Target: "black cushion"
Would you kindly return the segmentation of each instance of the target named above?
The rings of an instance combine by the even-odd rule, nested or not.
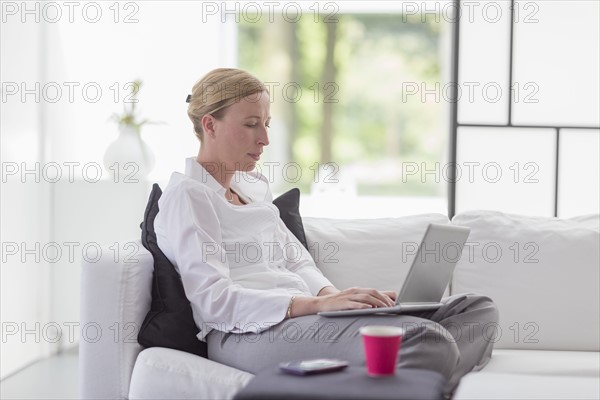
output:
[[[300,192],[298,188],[294,188],[283,194],[273,201],[273,204],[276,205],[280,212],[280,216],[287,227],[303,245],[307,250],[308,247],[302,220],[299,211]]]
[[[163,192],[156,182],[152,188],[144,215],[144,219],[141,225],[141,241],[143,245],[152,255],[154,259],[154,267],[151,308],[144,320],[138,335],[138,342],[144,347],[165,347],[192,353],[207,358],[207,348],[206,343],[198,340],[196,336],[200,331],[194,322],[191,306],[186,296],[180,276],[173,265],[158,246],[154,226],[154,220],[159,210],[158,201]],[[306,248],[308,248],[301,218],[299,212],[299,205],[300,191],[296,188],[285,193],[272,202],[278,207],[282,219],[288,228]]]
[[[154,259],[154,267],[151,308],[144,320],[138,335],[138,342],[144,347],[164,347],[192,353],[207,358],[207,348],[206,343],[199,340],[196,336],[200,331],[194,322],[190,303],[185,294],[181,278],[173,265],[158,246],[154,226],[154,220],[159,210],[158,201],[163,192],[156,182],[152,188],[141,226],[142,230],[141,239],[143,245],[152,255]]]

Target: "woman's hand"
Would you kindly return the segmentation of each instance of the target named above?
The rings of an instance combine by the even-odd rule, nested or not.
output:
[[[328,286],[321,289],[316,297],[310,297],[300,296],[295,298],[292,305],[291,316],[296,317],[306,315],[315,314],[321,311],[332,311],[352,309],[393,306],[398,293],[391,291],[384,291],[380,292],[375,289],[354,287],[342,291],[332,286]]]
[[[332,311],[354,309],[361,309],[377,307],[389,307],[394,305],[394,301],[396,296],[395,292],[381,292],[375,289],[369,288],[362,288],[354,287],[326,295],[319,294],[316,302],[317,312],[324,311]]]
[[[398,292],[394,291],[383,291],[382,293],[386,295],[395,302],[397,298]]]
[[[318,296],[322,296],[339,293],[341,291],[333,286],[326,286],[321,289],[317,295]],[[382,291],[379,293],[381,293],[389,297],[391,300],[395,302],[398,294],[396,291]]]

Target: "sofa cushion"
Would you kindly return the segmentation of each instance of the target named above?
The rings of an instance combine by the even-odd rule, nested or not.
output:
[[[482,371],[469,374],[462,379],[452,400],[477,400],[496,399],[500,400],[513,399],[534,399],[547,400],[554,399],[558,400],[571,399],[592,399],[597,400],[600,396],[600,380],[596,377],[524,374],[520,375],[508,373],[486,373]]]
[[[471,233],[466,247],[454,273],[452,289],[453,293],[468,292],[478,292],[490,296],[498,306],[500,326],[490,326],[487,333],[497,348],[552,350],[599,350],[600,322],[600,286],[599,215],[594,215],[565,219],[521,216],[492,211],[469,211],[454,216],[452,223],[471,227]]]
[[[249,382],[253,375],[243,371],[191,354],[171,349],[157,347],[143,350],[138,356],[132,375],[128,399],[230,399]]]
[[[453,399],[523,399],[527,398],[550,399],[598,399],[600,388],[600,353],[588,351],[561,351],[497,349],[493,351],[492,358],[482,371],[470,373],[462,379]]]
[[[142,225],[142,243],[154,258],[154,271],[152,287],[152,298],[151,307],[140,329],[138,336],[138,342],[145,347],[164,347],[192,353],[202,357],[207,357],[207,347],[205,342],[199,341],[196,335],[200,332],[193,319],[191,306],[185,294],[180,275],[158,246],[154,226],[154,220],[159,210],[158,201],[162,193],[158,184],[154,184],[146,208]]]
[[[356,286],[376,288],[380,290],[399,290],[405,280],[410,264],[415,257],[416,251],[429,223],[449,224],[447,216],[440,214],[425,214],[409,217],[377,219],[359,219],[353,220],[304,217],[304,224],[309,250],[318,267],[329,280],[339,289]]]
[[[282,219],[286,226],[295,236],[305,248],[308,248],[302,219],[299,212],[300,192],[298,188],[294,188],[273,200],[273,204],[279,209],[281,219]]]
[[[492,358],[480,373],[502,373],[525,374],[576,376],[587,377],[595,377],[600,380],[600,353],[589,351],[572,351],[528,350],[494,349]]]

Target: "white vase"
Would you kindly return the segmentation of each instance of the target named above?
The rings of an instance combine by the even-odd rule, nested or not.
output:
[[[134,127],[120,124],[119,129],[120,133],[118,138],[108,146],[104,155],[103,162],[106,169],[111,180],[118,182],[134,182],[140,179],[145,179],[154,167],[155,163],[155,157],[152,151],[149,147],[142,139],[139,130]]]

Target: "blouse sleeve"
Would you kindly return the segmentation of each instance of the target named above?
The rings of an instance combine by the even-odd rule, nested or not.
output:
[[[221,228],[218,217],[208,193],[196,187],[178,187],[171,191],[164,193],[159,202],[160,236],[168,241],[172,256],[180,273],[186,295],[190,302],[195,320],[201,330],[201,340],[212,329],[228,332],[260,332],[280,322],[284,319],[291,296],[284,290],[276,289],[267,291],[246,288],[234,283],[230,277],[226,254],[222,246]]]
[[[286,268],[291,271],[299,275],[305,282],[315,297],[323,287],[330,286],[334,286],[322,273],[317,267],[310,253],[295,236],[285,225],[283,221],[279,219],[277,229],[283,243],[291,243],[295,254],[287,254],[286,257],[287,264]]]

